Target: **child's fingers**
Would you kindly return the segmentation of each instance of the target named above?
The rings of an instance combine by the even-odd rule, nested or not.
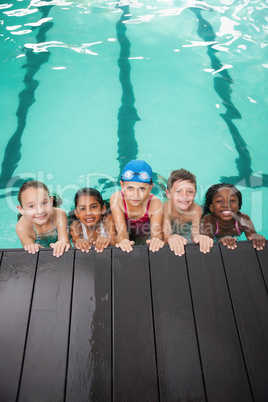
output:
[[[175,255],[180,256],[184,255],[185,254],[185,250],[184,245],[183,243],[175,243],[174,250]]]
[[[211,251],[210,250],[210,249],[213,245],[213,238],[212,240],[209,236],[201,235],[199,237],[199,243],[200,251],[205,254]]]
[[[181,256],[185,254],[185,251],[184,242],[178,241],[177,242],[173,242],[175,243],[174,246],[174,254],[178,256]]]
[[[174,253],[174,254],[178,256],[182,256],[185,252],[185,246],[187,243],[187,239],[179,235],[173,235],[168,239],[168,243],[170,247],[170,248]]]
[[[91,245],[87,240],[81,241],[82,240],[75,242],[75,247],[83,252],[87,252],[88,253],[91,247]]]
[[[257,235],[252,235],[251,237],[253,245],[253,247],[257,249],[258,250],[263,250],[263,248],[265,245],[265,238],[261,235],[259,235],[255,234]]]
[[[220,239],[220,241],[223,245],[227,246],[228,250],[229,249],[235,250],[233,249],[237,248],[236,237],[233,237],[227,236]]]
[[[64,251],[66,251],[68,250],[70,246],[69,243],[68,243],[64,241],[59,241],[55,243],[51,243],[50,246],[51,247],[53,248],[53,256],[59,257],[63,255]]]
[[[237,248],[236,238],[233,238],[228,241],[230,242],[227,242],[227,248],[234,250],[236,248]]]
[[[53,256],[60,257],[63,253],[63,248],[61,243],[57,242],[56,242],[53,247]]]
[[[98,252],[103,252],[105,248],[107,248],[109,246],[110,242],[109,238],[99,238],[93,243],[95,247],[95,251]]]
[[[115,246],[121,248],[122,251],[129,252],[133,250],[132,246],[134,243],[135,242],[128,240],[130,239],[125,239],[121,241]]]
[[[31,244],[29,244],[24,246],[24,250],[28,252],[30,254],[34,254],[39,251],[39,245],[35,243]]]
[[[160,251],[158,250],[164,246],[164,242],[161,239],[157,238],[153,238],[151,239],[146,241],[147,244],[149,244],[149,250],[153,252]]]
[[[82,242],[79,246],[81,251],[84,252],[89,253],[89,252],[91,248],[91,244],[89,242],[85,241],[86,242]]]

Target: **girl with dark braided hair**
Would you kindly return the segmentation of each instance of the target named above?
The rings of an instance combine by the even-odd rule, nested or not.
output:
[[[201,229],[201,233],[208,236],[213,239],[217,240],[230,249],[235,249],[237,246],[237,238],[244,232],[248,240],[252,240],[253,247],[261,251],[265,245],[265,238],[261,235],[257,234],[253,224],[249,216],[241,212],[240,211],[242,204],[242,196],[240,191],[233,185],[225,183],[221,183],[212,186],[207,190],[204,211],[205,215],[202,221]]]
[[[111,214],[107,212],[105,203],[99,191],[93,188],[85,188],[78,190],[75,196],[75,209],[69,213],[70,234],[75,247],[83,252],[87,252],[87,254],[93,245],[96,252],[103,252],[109,245],[113,246],[115,243],[116,234],[113,219]]]

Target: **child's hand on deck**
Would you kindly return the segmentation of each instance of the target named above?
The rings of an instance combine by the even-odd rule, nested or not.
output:
[[[151,239],[146,240],[146,243],[150,245],[148,249],[153,252],[160,251],[158,250],[164,246],[164,241],[156,237],[154,237]]]
[[[122,240],[118,243],[116,243],[116,247],[121,249],[123,251],[129,252],[133,250],[132,246],[134,243],[134,241],[130,241],[130,240],[125,238],[125,239]]]
[[[95,247],[95,250],[97,253],[105,251],[103,250],[108,247],[110,243],[110,238],[108,237],[100,237],[93,243]]]
[[[263,248],[265,245],[265,237],[261,235],[257,234],[253,234],[248,237],[248,240],[252,240],[253,246],[255,248],[258,250],[263,250]]]
[[[57,243],[52,243],[51,242],[50,247],[53,248],[53,256],[59,257],[63,255],[64,251],[68,251],[70,247],[70,243],[64,240],[60,241],[55,242]]]
[[[237,248],[237,239],[235,237],[229,236],[225,236],[218,240],[224,245],[227,246],[228,250],[229,249],[235,250],[233,249]]]
[[[168,239],[168,243],[170,247],[170,248],[174,253],[174,254],[178,256],[182,256],[185,252],[185,248],[184,247],[187,243],[187,239],[184,238],[184,237],[177,234],[172,234]]]
[[[29,254],[33,254],[37,253],[42,246],[40,246],[40,245],[36,243],[34,243],[30,244],[24,245],[24,250],[28,252]]]
[[[91,248],[91,242],[90,244],[89,240],[85,239],[79,239],[74,243],[76,244],[74,244],[76,248],[82,250],[80,251],[88,253]]]
[[[199,243],[200,252],[205,253],[206,253],[210,252],[211,246],[212,248],[214,243],[213,241],[210,237],[205,235],[199,235],[201,234],[194,236],[193,241],[195,244]]]

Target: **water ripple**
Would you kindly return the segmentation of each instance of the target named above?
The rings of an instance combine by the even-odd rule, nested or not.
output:
[[[26,8],[28,9],[20,9],[8,11],[6,11],[2,14],[5,14],[10,17],[12,16],[19,17],[24,16],[38,12],[38,8],[32,9]]]
[[[61,48],[59,47],[68,48],[72,50],[73,50],[78,53],[82,53],[94,55],[98,55],[99,54],[88,49],[90,47],[93,45],[102,43],[102,41],[77,45],[68,45],[63,42],[55,41],[48,41],[50,42],[36,43],[28,43],[24,44],[25,48],[31,49],[36,53],[45,52],[49,51],[47,49],[51,47],[56,47]]]
[[[1,5],[0,3],[0,9],[4,9],[9,8],[13,6],[12,4],[3,4]]]

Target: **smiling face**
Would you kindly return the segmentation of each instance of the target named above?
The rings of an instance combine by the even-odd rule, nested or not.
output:
[[[239,210],[239,201],[237,196],[231,189],[227,188],[222,188],[214,195],[212,199],[212,203],[210,206],[210,211],[215,214],[218,219],[224,221],[222,222],[230,221],[235,218]]]
[[[38,225],[43,225],[47,223],[51,216],[53,211],[52,206],[52,200],[49,196],[48,192],[42,188],[34,188],[30,187],[22,192],[21,197],[21,206],[17,206],[20,213],[32,222]]]
[[[95,196],[83,195],[79,197],[75,211],[75,214],[78,219],[88,227],[92,227],[96,225],[101,219],[102,215],[104,215],[106,211],[106,206],[101,206],[101,204],[96,200]]]
[[[184,211],[188,210],[191,206],[193,204],[196,193],[196,189],[195,184],[187,180],[183,180],[179,181],[175,181],[170,191],[166,191],[167,198],[171,200],[172,206],[178,211]]]
[[[124,195],[125,198],[129,204],[135,207],[136,206],[140,206],[143,202],[145,200],[149,197],[153,185],[152,185],[148,183],[135,182],[131,181],[123,181],[125,182],[120,182],[122,191]]]

